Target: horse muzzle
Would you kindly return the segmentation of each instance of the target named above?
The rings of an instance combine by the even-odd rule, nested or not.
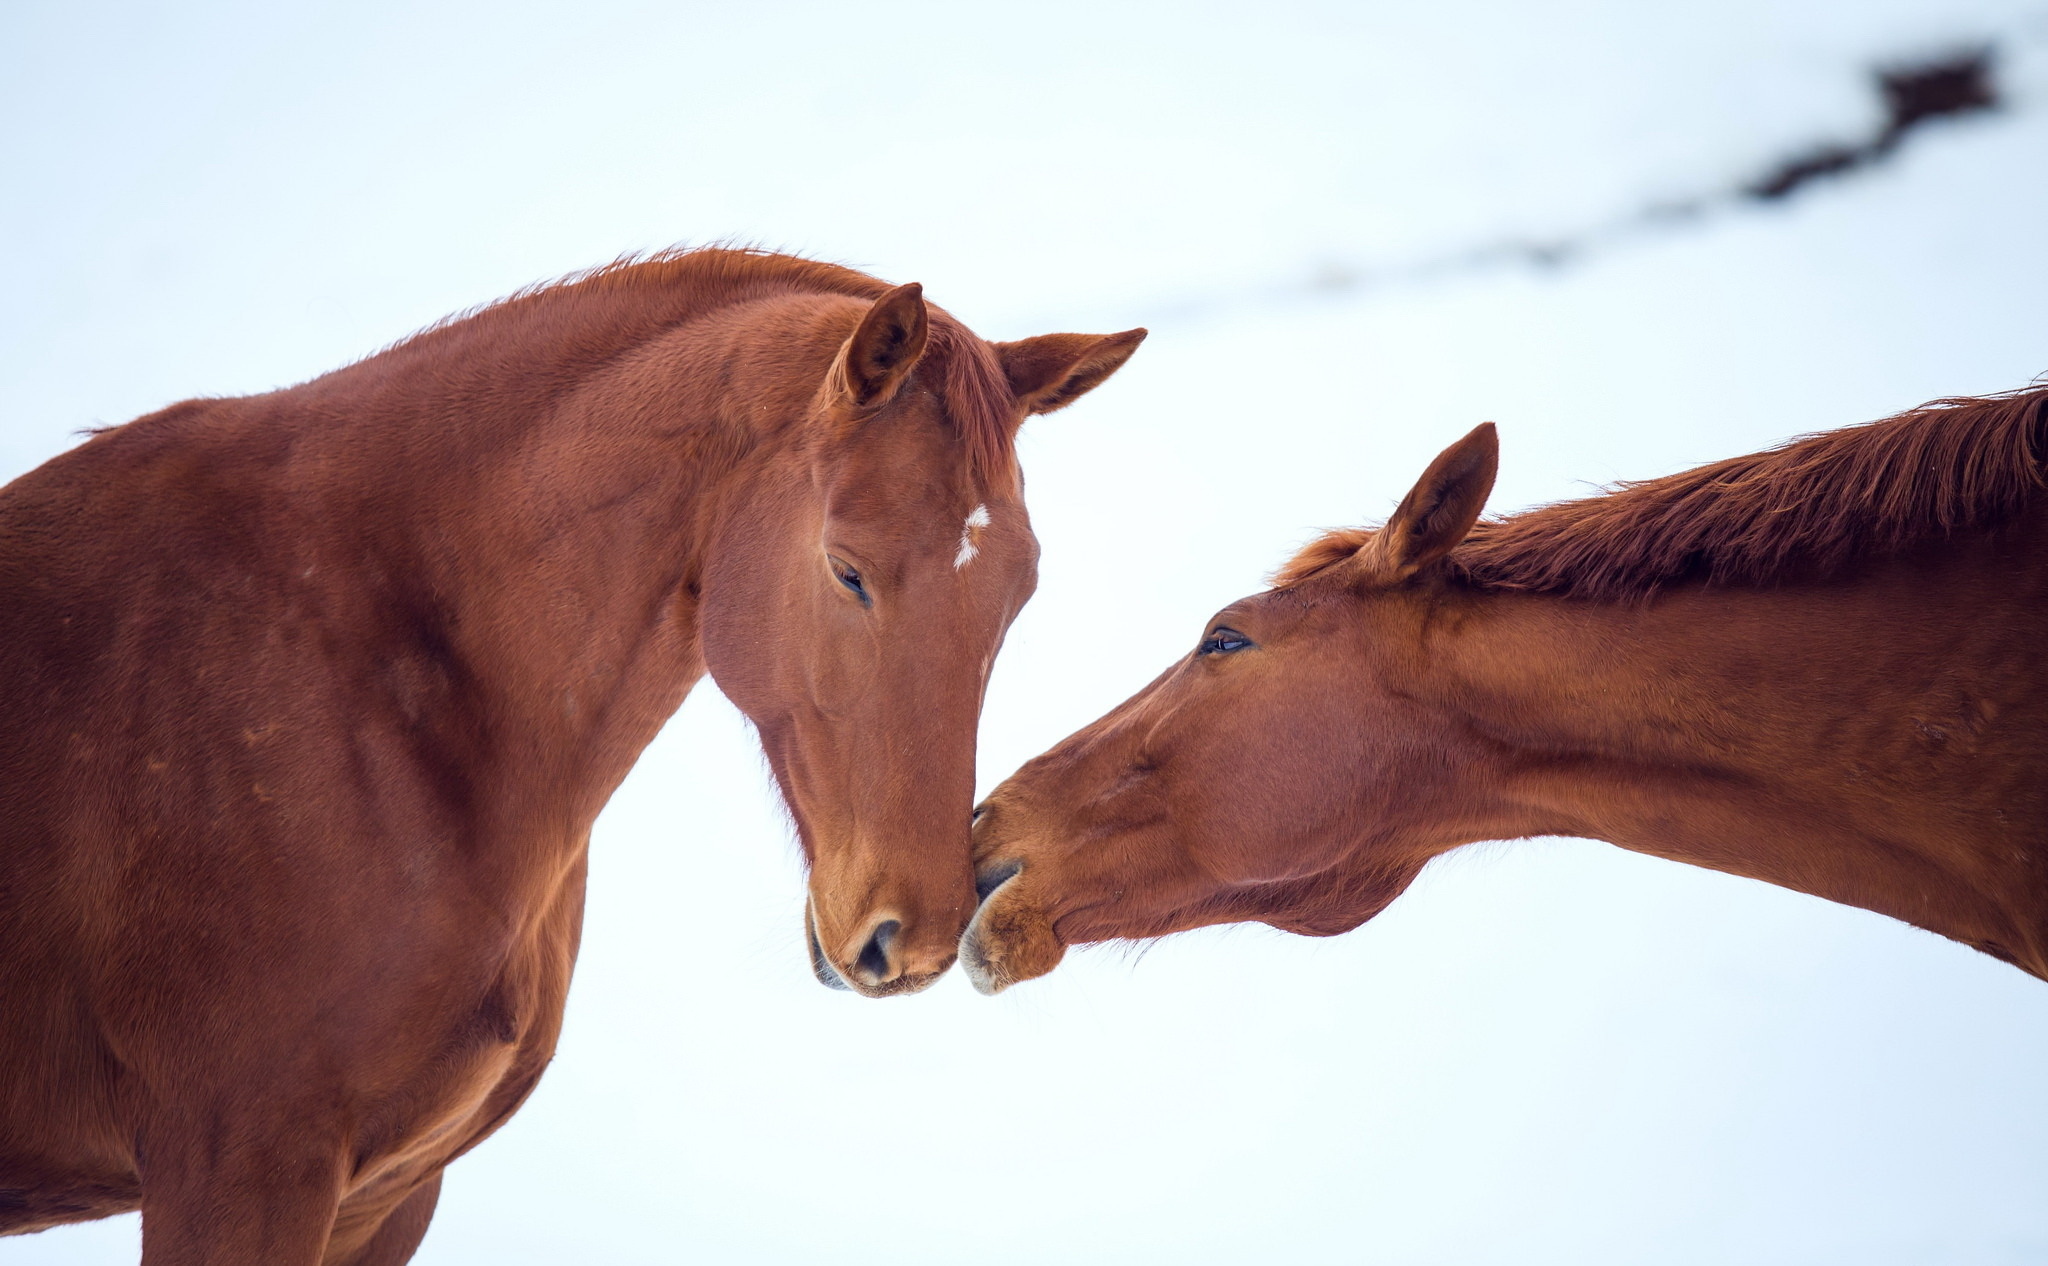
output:
[[[1046,974],[1060,964],[1065,948],[1054,932],[1051,922],[1032,900],[1022,878],[1022,865],[1011,860],[984,867],[977,878],[977,889],[984,896],[960,942],[958,958],[976,991],[991,996],[1018,982]]]
[[[870,919],[858,948],[841,962],[826,951],[820,934],[814,906],[806,902],[806,937],[813,973],[821,983],[834,990],[851,991],[869,997],[885,997],[918,992],[932,985],[952,964],[955,954],[950,952],[918,954],[907,945],[902,920],[886,916]]]

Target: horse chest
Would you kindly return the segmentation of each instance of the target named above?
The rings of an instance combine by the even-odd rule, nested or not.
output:
[[[553,1054],[560,1031],[574,949],[559,928],[543,927],[513,947],[496,979],[480,993],[449,1008],[436,1040],[411,1047],[405,1054],[405,1067],[365,1114],[356,1149],[355,1186],[360,1187],[407,1178],[416,1171],[437,1166],[474,1145],[502,1124],[533,1089]]]

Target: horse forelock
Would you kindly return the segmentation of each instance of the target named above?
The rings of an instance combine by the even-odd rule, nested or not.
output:
[[[969,470],[977,486],[984,489],[1009,482],[1015,471],[1014,425],[1017,403],[1003,367],[992,346],[941,311],[933,311],[926,357],[941,360],[940,372],[933,376],[947,415],[957,429],[965,449]]]
[[[1695,580],[1715,585],[1768,585],[1794,579],[1820,579],[1868,558],[1885,556],[1958,531],[1988,530],[2021,514],[2048,483],[2048,385],[1988,396],[1944,398],[1886,419],[1793,439],[1778,447],[1650,480],[1622,483],[1599,495],[1481,522],[1447,561],[1453,575],[1476,586],[1607,600],[1643,599],[1670,585]],[[1331,531],[1307,545],[1274,574],[1275,585],[1295,584],[1348,557],[1373,537],[1373,528]]]
[[[1375,535],[1376,528],[1352,528],[1330,530],[1305,545],[1271,575],[1270,584],[1283,588],[1303,581],[1352,555]]]

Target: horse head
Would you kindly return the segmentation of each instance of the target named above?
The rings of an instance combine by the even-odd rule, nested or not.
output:
[[[961,958],[977,988],[989,994],[1054,969],[1070,943],[1159,936],[1210,924],[1260,920],[1290,932],[1327,936],[1355,928],[1398,896],[1436,852],[1477,837],[1455,814],[1464,741],[1453,712],[1422,705],[1409,691],[1427,670],[1420,653],[1441,592],[1435,565],[1472,529],[1493,481],[1498,447],[1490,423],[1441,454],[1381,531],[1357,536],[1310,572],[1228,606],[1210,621],[1193,650],[1130,700],[1021,768],[976,811],[974,838],[981,905],[962,942]]]
[[[1035,587],[1037,551],[1010,442],[1026,416],[1063,407],[1116,371],[1144,337],[1142,329],[1109,336],[1056,335],[992,345],[969,333],[907,285],[872,301],[837,300],[795,318],[779,348],[735,362],[730,372],[790,379],[795,442],[763,447],[727,501],[700,595],[705,661],[716,683],[755,725],[811,867],[806,929],[815,971],[823,983],[876,996],[920,990],[950,966],[974,902],[967,830],[973,798],[975,732],[990,670],[1007,628]],[[776,400],[770,388],[745,397]]]

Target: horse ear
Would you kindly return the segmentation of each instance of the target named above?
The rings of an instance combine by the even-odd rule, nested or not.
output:
[[[1476,523],[1494,483],[1498,464],[1498,439],[1494,423],[1484,423],[1442,452],[1429,466],[1381,530],[1356,553],[1359,562],[1377,583],[1390,583],[1406,579],[1447,554],[1465,539]]]
[[[1027,414],[1048,413],[1072,403],[1118,370],[1148,335],[1146,329],[1138,328],[1111,335],[1053,334],[993,345],[1012,389]]]
[[[890,400],[914,367],[925,350],[929,323],[920,283],[912,283],[894,288],[878,298],[841,349],[833,379],[850,404],[859,409],[872,409]]]

